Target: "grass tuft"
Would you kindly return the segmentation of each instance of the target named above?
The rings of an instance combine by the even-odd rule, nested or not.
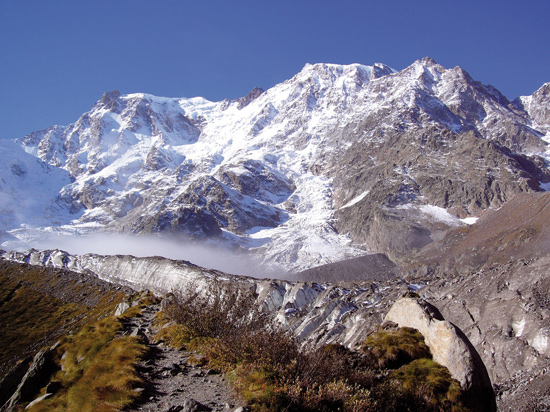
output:
[[[97,321],[92,325],[84,327],[76,334],[65,338],[59,350],[63,354],[61,358],[61,369],[54,379],[61,382],[63,389],[52,397],[37,404],[30,408],[30,412],[56,411],[73,412],[79,411],[86,412],[101,411],[108,412],[119,411],[129,406],[139,397],[139,392],[134,389],[145,385],[136,370],[138,362],[146,355],[148,349],[137,337],[119,336],[122,326],[119,319],[111,316]]]
[[[431,354],[429,348],[425,343],[422,334],[413,328],[404,327],[393,330],[381,330],[369,336],[362,345],[362,350],[366,353],[370,352],[375,355],[381,368],[395,369],[416,359],[425,358],[431,359]]]

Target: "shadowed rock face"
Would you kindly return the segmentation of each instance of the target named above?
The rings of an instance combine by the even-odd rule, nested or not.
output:
[[[33,360],[29,366],[27,371],[21,380],[16,390],[7,402],[1,408],[1,412],[10,412],[15,411],[19,402],[30,402],[38,391],[48,382],[52,374],[58,369],[53,359],[53,348],[40,350],[34,357]]]
[[[401,327],[410,327],[418,330],[424,337],[426,343],[430,350],[435,361],[447,367],[453,377],[459,381],[465,393],[465,402],[475,411],[496,411],[496,404],[491,382],[484,365],[475,349],[463,332],[453,324],[444,320],[437,308],[420,299],[414,298],[401,298],[395,302],[386,315],[384,320],[396,323]]]
[[[367,280],[370,281],[384,281],[392,278],[396,276],[397,269],[396,265],[383,254],[377,254],[373,255],[368,255],[356,258],[319,266],[289,276],[288,279],[298,281],[329,282],[338,282],[361,281]]]
[[[417,208],[425,203],[446,209],[455,217],[479,216],[486,209],[498,208],[518,194],[539,190],[539,181],[548,181],[550,177],[542,159],[515,154],[497,142],[487,140],[472,131],[456,134],[444,129],[423,129],[389,133],[380,141],[365,142],[360,146],[353,145],[343,158],[342,168],[336,172],[334,183],[337,202],[336,226],[340,232],[350,233],[353,239],[371,245],[370,251],[385,253],[392,259],[401,258],[441,237],[445,230],[449,228],[449,222],[435,219]],[[347,208],[345,203],[360,196],[360,200]]]

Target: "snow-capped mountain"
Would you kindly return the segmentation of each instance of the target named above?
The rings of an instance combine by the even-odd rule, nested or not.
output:
[[[255,251],[265,263],[288,270],[304,269],[369,252],[382,252],[397,258],[430,242],[448,228],[474,221],[485,209],[498,207],[519,192],[545,190],[550,177],[545,161],[550,124],[547,85],[533,95],[510,102],[493,87],[476,82],[462,68],[445,69],[427,57],[398,72],[382,64],[366,65],[308,64],[292,78],[266,91],[257,88],[241,100],[213,102],[200,98],[165,98],[144,94],[122,95],[115,91],[105,94],[91,109],[70,126],[54,126],[11,142],[2,142],[0,194],[4,200],[1,227],[5,248],[47,233],[87,233],[91,231],[179,234]]]

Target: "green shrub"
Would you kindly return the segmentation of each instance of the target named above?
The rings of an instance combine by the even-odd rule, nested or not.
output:
[[[393,330],[381,330],[369,336],[362,345],[362,349],[365,353],[372,352],[378,360],[378,364],[382,368],[396,369],[403,365],[416,359],[426,358],[431,359],[431,354],[427,346],[424,341],[422,334],[413,328],[404,327]]]
[[[392,372],[389,377],[399,382],[402,391],[410,397],[414,397],[422,401],[435,410],[450,410],[453,405],[455,410],[465,410],[460,403],[462,392],[459,382],[452,378],[447,368],[429,359],[418,359]]]

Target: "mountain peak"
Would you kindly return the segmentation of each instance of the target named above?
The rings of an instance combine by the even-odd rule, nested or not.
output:
[[[114,111],[116,111],[118,100],[121,96],[120,92],[116,90],[114,90],[109,92],[105,92],[102,96],[99,103],[105,107],[107,109]]]
[[[397,71],[388,66],[382,63],[376,63],[372,66],[372,70],[370,78],[371,80],[383,77],[384,76],[395,73]]]
[[[104,104],[107,104],[114,99],[116,99],[121,96],[121,93],[117,90],[112,90],[114,91],[105,92],[102,96],[100,101]]]
[[[435,60],[430,57],[427,56],[416,61],[427,66],[432,66],[439,65]]]

